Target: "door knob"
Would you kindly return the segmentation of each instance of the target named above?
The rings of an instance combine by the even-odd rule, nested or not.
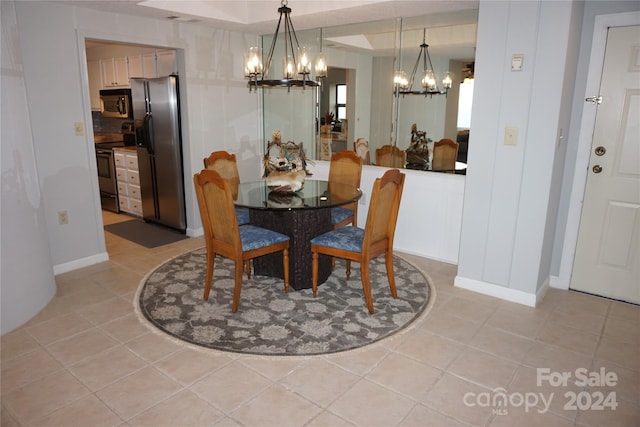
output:
[[[593,104],[601,104],[602,102],[602,96],[593,96],[585,99],[586,102],[590,102]]]
[[[602,146],[597,146],[599,147],[595,148],[595,151],[594,151],[597,156],[603,156],[606,152],[606,148]]]
[[[601,173],[602,169],[603,168],[599,165],[595,165],[594,167],[593,165],[592,171],[597,174],[597,173]]]

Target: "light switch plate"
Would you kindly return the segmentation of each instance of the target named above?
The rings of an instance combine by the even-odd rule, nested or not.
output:
[[[84,134],[84,127],[82,122],[75,122],[74,124],[74,128],[76,136],[83,136]]]

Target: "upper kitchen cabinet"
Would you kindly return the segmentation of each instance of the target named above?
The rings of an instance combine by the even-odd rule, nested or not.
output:
[[[175,50],[158,50],[156,53],[156,65],[157,77],[162,77],[177,73],[175,57]]]
[[[104,88],[110,88],[129,87],[129,82],[128,59],[126,55],[122,57],[118,57],[105,59],[100,60],[102,68],[102,82]]]
[[[92,111],[100,111],[100,105],[99,91],[103,89],[118,88],[130,88],[130,78],[135,77],[151,78],[165,76],[176,73],[177,67],[174,49],[157,49],[149,46],[127,45],[93,40],[86,42],[87,67],[91,106]]]

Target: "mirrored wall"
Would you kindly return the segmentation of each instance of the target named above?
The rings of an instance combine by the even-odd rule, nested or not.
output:
[[[360,137],[369,142],[371,164],[376,164],[376,149],[386,145],[391,145],[406,153],[415,137],[412,128],[421,134],[432,149],[433,142],[446,138],[465,143],[468,137],[468,119],[470,103],[468,96],[460,102],[460,92],[468,92],[461,82],[473,76],[477,22],[477,10],[374,22],[297,32],[299,43],[308,47],[313,57],[321,52],[325,55],[329,72],[320,87],[260,89],[263,106],[263,128],[265,144],[276,130],[281,131],[283,139],[303,143],[307,156],[314,159],[328,160],[330,153],[344,149],[354,149],[354,142]],[[451,88],[444,94],[429,95],[401,94],[394,88],[394,74],[401,70],[410,75],[417,61],[423,39],[428,45],[429,58],[440,84],[446,73],[450,72],[452,76]],[[420,90],[423,64],[420,60],[413,90]],[[263,50],[271,45],[272,35],[263,37]],[[394,168],[407,166],[403,164],[394,164]],[[278,73],[276,64],[274,73]]]

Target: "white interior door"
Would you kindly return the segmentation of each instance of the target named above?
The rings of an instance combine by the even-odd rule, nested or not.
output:
[[[621,300],[640,304],[640,75],[640,26],[609,28],[599,96],[603,99],[598,106],[593,135],[593,141],[571,284],[572,289]]]

